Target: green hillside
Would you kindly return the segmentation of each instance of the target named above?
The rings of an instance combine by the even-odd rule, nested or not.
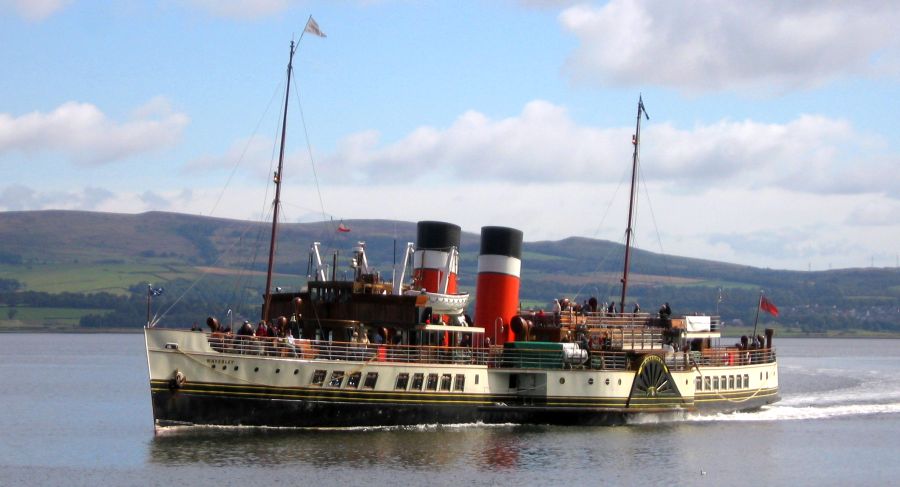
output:
[[[53,329],[138,328],[146,322],[146,283],[167,288],[165,294],[155,299],[154,312],[166,312],[164,322],[173,326],[202,322],[209,313],[224,316],[230,308],[234,319],[258,317],[270,228],[268,224],[152,211],[136,215],[70,211],[0,212],[0,329]],[[767,324],[789,331],[812,333],[900,333],[900,269],[852,269],[816,272],[782,271],[659,254],[635,249],[628,297],[651,311],[668,300],[677,312],[716,312],[736,330],[752,324],[759,290],[763,289],[782,311],[777,319],[764,315]],[[523,259],[521,299],[524,306],[545,307],[554,298],[618,300],[623,247],[613,242],[572,237],[557,241],[525,242]],[[336,233],[332,223],[284,224],[279,228],[276,286],[296,290],[305,283],[310,243],[321,241],[323,259],[331,262],[334,250],[338,252],[338,273],[348,270],[347,256],[358,240],[365,240],[370,262],[389,279],[396,247],[398,253],[415,237],[415,223],[378,220],[350,220],[351,233]],[[462,234],[460,285],[474,292],[479,235]]]

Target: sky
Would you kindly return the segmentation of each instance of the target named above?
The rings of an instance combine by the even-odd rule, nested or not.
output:
[[[527,242],[579,236],[624,242],[637,101],[642,97],[649,119],[642,120],[638,200],[634,233],[636,246],[650,251],[777,269],[811,270],[900,266],[900,32],[900,11],[893,2],[611,0],[607,2],[536,0],[429,1],[395,0],[158,0],[0,0],[0,211],[63,209],[134,213],[164,211],[264,221],[270,212],[290,41],[300,40],[294,57],[283,180],[283,222],[362,219],[443,220],[477,233],[483,225],[499,225],[522,229]],[[327,37],[302,33],[311,14]]]

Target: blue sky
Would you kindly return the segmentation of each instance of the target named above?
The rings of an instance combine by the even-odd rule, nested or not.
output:
[[[891,2],[721,2],[497,0],[493,1],[392,1],[184,0],[98,2],[82,0],[0,0],[0,212],[57,208],[118,212],[169,211],[258,220],[266,214],[289,41],[298,37],[312,14],[328,37],[304,36],[297,54],[289,121],[284,209],[285,221],[368,218],[448,220],[476,233],[482,225],[506,225],[524,230],[526,240],[554,240],[574,235],[623,241],[628,174],[637,97],[642,94],[651,119],[642,126],[641,190],[635,242],[647,250],[766,267],[798,270],[897,265],[900,248],[900,133],[900,34],[900,13]],[[310,154],[322,193],[317,195]]]

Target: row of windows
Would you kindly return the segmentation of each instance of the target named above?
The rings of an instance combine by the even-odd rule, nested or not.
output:
[[[431,373],[426,375],[422,373],[415,373],[411,375],[407,373],[399,373],[395,386],[395,390],[423,391],[423,387],[427,391],[465,391],[465,374],[460,374],[441,374]],[[326,383],[327,370],[314,370],[310,385],[332,388],[348,388],[355,389],[360,388],[360,382],[362,378],[362,372],[354,372],[346,376],[345,371],[334,370]],[[368,372],[365,377],[361,389],[374,389],[378,378],[378,372]],[[476,385],[480,376],[476,375],[475,381]]]
[[[696,390],[716,390],[741,389],[750,387],[748,374],[737,375],[705,377],[697,376],[695,384]],[[769,373],[767,370],[764,375],[762,371],[760,373],[760,381],[769,379]]]
[[[749,388],[749,375],[745,374],[743,375],[715,376],[711,377],[707,376],[703,377],[697,375],[695,386],[696,390],[719,390],[738,389]]]
[[[315,370],[311,381],[311,385],[324,386],[331,388],[349,388],[358,389],[362,378],[361,372],[354,372],[348,375],[343,371],[333,371],[326,385],[325,381],[327,374],[326,370]],[[378,376],[378,372],[368,372],[362,384],[362,389],[374,389],[377,382]],[[348,379],[344,382],[345,377]]]
[[[395,390],[402,390],[419,391],[423,390],[423,386],[426,391],[452,391],[464,391],[465,385],[465,374],[456,374],[454,378],[451,374],[441,374],[431,373],[426,376],[422,373],[414,373],[411,378],[409,373],[399,373],[397,379],[395,386]],[[476,384],[479,378],[476,374]]]

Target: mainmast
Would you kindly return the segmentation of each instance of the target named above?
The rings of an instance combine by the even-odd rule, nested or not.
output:
[[[637,172],[639,156],[640,134],[641,117],[642,113],[649,121],[649,116],[644,108],[642,101],[642,97],[639,96],[636,121],[636,129],[633,139],[634,150],[633,153],[633,163],[631,179],[630,199],[626,232],[626,240],[624,264],[622,283],[622,291],[620,305],[620,312],[624,313],[627,289],[630,260],[631,241],[633,230],[634,207],[636,202],[636,192]]]
[[[287,79],[279,155],[278,168],[274,175],[275,193],[271,234],[265,290],[265,298],[262,319],[268,323],[271,301],[271,295],[272,279],[276,244],[278,217],[279,213],[281,184],[285,149],[287,117],[292,69],[292,61],[295,50],[295,43],[291,40],[289,60],[287,68]]]

